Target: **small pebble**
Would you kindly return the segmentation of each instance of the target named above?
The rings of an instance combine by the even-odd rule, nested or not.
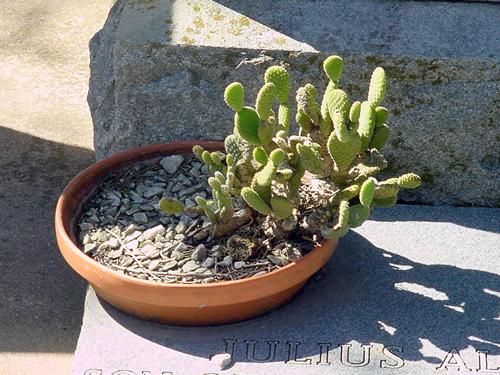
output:
[[[230,365],[232,361],[232,356],[228,353],[221,353],[215,355],[210,358],[210,362],[217,366],[220,370],[224,370],[225,369]]]
[[[210,257],[207,257],[203,263],[202,262],[202,267],[209,268],[213,267],[215,263],[215,262],[214,258]]]
[[[111,249],[115,249],[119,247],[120,245],[120,244],[117,238],[113,237],[108,240],[108,244]]]
[[[97,246],[95,243],[89,243],[84,245],[84,253],[86,253],[86,254],[94,250]]]
[[[164,226],[160,224],[161,225],[158,225],[145,231],[143,234],[145,240],[149,240],[154,238],[158,235],[164,234],[166,230]]]
[[[207,258],[207,249],[204,244],[200,244],[194,249],[191,255],[191,259],[202,262]]]
[[[123,255],[123,251],[121,248],[116,250],[111,251],[108,255],[108,257],[112,259],[116,259]]]
[[[167,261],[164,265],[163,263],[162,269],[165,271],[167,271],[176,267],[177,265],[177,261],[173,260],[169,260],[171,261]]]
[[[192,259],[188,258],[184,258],[178,261],[178,266],[181,267],[185,264],[189,262]]]
[[[165,190],[163,187],[155,186],[153,186],[144,193],[144,198],[148,199],[154,197],[154,196],[162,194]]]
[[[89,230],[93,229],[93,225],[89,223],[85,222],[81,222],[79,226],[81,231],[91,231]]]
[[[133,240],[126,244],[126,248],[130,250],[136,250],[138,248],[139,242],[137,240]]]
[[[123,258],[122,259],[121,264],[123,267],[127,267],[133,264],[134,261],[133,258],[129,257],[125,257]]]
[[[238,261],[234,263],[233,267],[237,270],[241,269],[246,263],[247,262],[242,261]]]
[[[143,253],[145,257],[150,258],[151,258],[151,255],[155,252],[157,252],[157,249],[152,245],[149,244],[141,248],[141,252]]]
[[[160,261],[158,260],[154,260],[149,264],[148,269],[151,271],[155,271],[159,268],[160,264]]]
[[[136,225],[132,224],[131,224],[124,230],[123,235],[126,236],[127,236],[131,234],[137,230],[138,229]]]
[[[173,156],[168,156],[162,159],[159,163],[162,167],[167,173],[172,174],[178,170],[185,158],[181,155],[171,155]]]
[[[147,216],[145,213],[141,212],[138,212],[133,214],[133,218],[136,223],[143,224],[147,223],[149,221]]]
[[[200,267],[198,263],[197,262],[193,260],[189,260],[187,263],[182,266],[182,271],[188,273],[189,273],[195,270]]]
[[[231,265],[233,261],[232,257],[229,255],[225,257],[224,258],[222,261],[217,263],[218,266],[227,267],[231,266]]]

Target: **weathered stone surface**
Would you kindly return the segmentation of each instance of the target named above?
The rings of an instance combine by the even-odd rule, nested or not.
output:
[[[173,327],[142,321],[122,313],[97,298],[92,290],[88,291],[82,330],[75,356],[73,375],[181,375],[224,374],[267,375],[370,374],[417,375],[470,373],[498,373],[500,354],[498,342],[499,255],[500,237],[500,209],[399,206],[393,209],[377,210],[374,218],[342,239],[336,252],[323,271],[310,281],[303,292],[287,305],[261,317],[237,324],[209,327]],[[223,352],[232,353],[232,366],[223,372],[210,357]]]
[[[299,2],[267,1],[245,2],[229,1],[213,2],[208,0],[187,2],[121,0],[116,3],[105,26],[91,41],[91,75],[89,99],[95,130],[95,147],[98,158],[129,147],[178,139],[222,139],[232,128],[232,112],[223,104],[222,93],[228,83],[238,80],[247,88],[247,103],[251,104],[262,81],[262,74],[268,66],[280,63],[287,67],[293,77],[292,95],[299,86],[311,81],[321,90],[327,83],[320,67],[324,57],[334,52],[345,57],[345,72],[341,82],[353,101],[366,98],[370,72],[379,64],[386,69],[389,79],[389,90],[384,104],[390,111],[391,140],[385,152],[392,164],[391,173],[402,173],[411,169],[422,175],[425,183],[420,189],[405,193],[404,200],[437,204],[500,205],[500,193],[495,182],[499,172],[497,134],[500,105],[498,60],[500,56],[500,47],[491,36],[498,34],[499,7],[492,4],[469,4],[388,1],[383,7],[376,1]]]

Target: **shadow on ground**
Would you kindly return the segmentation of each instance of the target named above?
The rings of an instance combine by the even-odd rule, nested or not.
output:
[[[0,168],[1,172],[0,195],[0,318],[0,352],[74,352],[80,330],[86,284],[71,271],[58,251],[53,230],[53,217],[56,202],[59,194],[70,179],[94,160],[94,153],[90,150],[52,142],[5,128],[0,127]]]
[[[431,211],[425,206],[411,204],[411,210],[402,211],[395,209],[384,209],[376,208],[373,215],[370,220],[385,222],[411,221],[424,222],[448,222],[465,227],[500,234],[500,217],[497,210],[488,208],[474,207],[455,207],[451,208],[446,206],[433,206]],[[400,199],[398,206],[402,203]]]
[[[320,347],[317,343],[329,343],[332,349],[355,340],[359,343],[401,347],[401,356],[406,361],[424,361],[434,364],[441,363],[444,357],[430,356],[423,346],[434,346],[446,353],[453,349],[460,351],[471,346],[478,350],[489,350],[491,355],[500,355],[500,345],[497,341],[500,277],[492,273],[443,265],[425,265],[377,247],[352,230],[342,241],[334,255],[323,271],[310,282],[304,291],[290,303],[261,317],[241,323],[215,327],[197,328],[165,326],[141,321],[118,311],[102,300],[101,303],[109,315],[126,329],[144,338],[174,350],[205,358],[224,349],[222,345],[224,339],[237,339],[234,357],[236,362],[257,362],[256,358],[265,359],[268,354],[270,341],[278,341],[276,353],[269,361],[284,361],[288,359],[287,341],[300,342],[300,358],[319,354]],[[258,340],[257,353],[253,359],[245,352],[245,340]],[[355,357],[360,358],[359,345],[357,346]]]

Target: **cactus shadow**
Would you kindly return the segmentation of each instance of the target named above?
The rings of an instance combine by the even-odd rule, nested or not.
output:
[[[343,344],[352,343],[352,355],[359,359],[362,353],[360,344],[401,347],[399,355],[406,361],[423,361],[433,364],[441,363],[446,353],[454,349],[458,351],[473,347],[477,350],[488,350],[492,356],[500,354],[500,344],[495,343],[495,327],[498,317],[499,296],[494,291],[500,288],[500,278],[497,274],[445,265],[429,265],[415,262],[405,257],[376,247],[361,235],[351,231],[341,242],[336,252],[324,269],[311,280],[303,291],[290,303],[260,317],[235,324],[207,327],[188,327],[168,326],[139,320],[117,310],[101,300],[102,305],[107,314],[125,329],[150,341],[176,351],[204,358],[227,349],[225,342],[234,342],[233,355],[234,362],[287,362],[290,358],[290,345],[295,346],[300,359],[320,355],[320,342],[332,350]],[[430,354],[423,349],[429,345],[436,348]],[[255,356],[249,347],[255,343]],[[274,345],[273,354],[269,355],[270,346]],[[331,361],[339,361],[336,355]]]
[[[386,222],[404,222],[408,221],[419,222],[446,222],[453,223],[460,226],[500,234],[500,209],[496,208],[476,207],[455,207],[451,208],[446,206],[433,206],[430,211],[428,207],[421,205],[407,205],[399,204],[393,208],[376,208],[370,220]]]

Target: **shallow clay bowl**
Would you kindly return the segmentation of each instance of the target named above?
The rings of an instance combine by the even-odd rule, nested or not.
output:
[[[253,317],[277,307],[290,300],[304,285],[310,276],[316,272],[328,261],[338,242],[329,239],[297,261],[267,274],[234,281],[192,285],[165,283],[138,279],[110,269],[98,263],[80,250],[77,238],[77,223],[82,212],[82,207],[86,200],[90,198],[101,182],[110,172],[146,160],[153,161],[172,154],[191,154],[193,145],[199,144],[209,151],[221,150],[223,146],[222,142],[203,141],[183,141],[136,148],[113,155],[90,166],[75,177],[66,187],[58,200],[55,216],[55,228],[58,246],[66,261],[76,272],[90,283],[99,296],[115,307],[130,314],[146,319],[164,323],[186,325],[205,325],[235,322]]]

